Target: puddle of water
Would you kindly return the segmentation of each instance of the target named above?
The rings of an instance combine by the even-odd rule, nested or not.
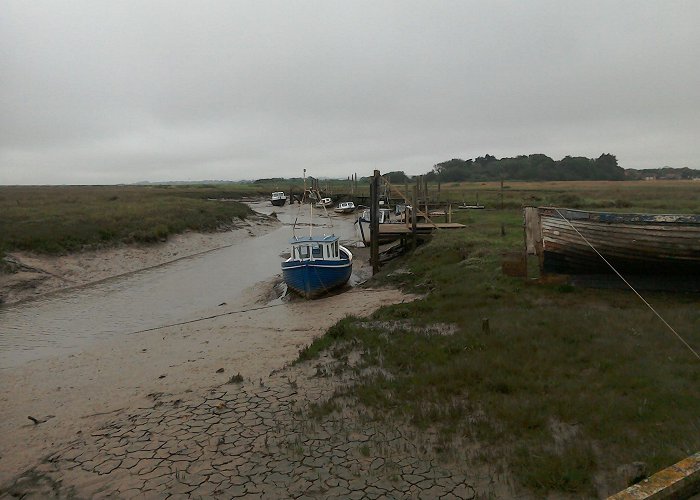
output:
[[[292,236],[291,225],[296,219],[308,225],[308,213],[298,215],[298,206],[273,207],[266,203],[254,204],[250,206],[258,212],[270,214],[274,211],[284,225],[262,236],[247,239],[234,246],[217,250],[93,285],[50,295],[36,300],[11,306],[0,307],[0,368],[8,368],[53,355],[77,351],[88,343],[107,337],[189,320],[211,314],[212,309],[224,302],[235,302],[246,288],[280,274],[280,263],[284,254],[288,254],[288,240]],[[355,241],[354,216],[332,217],[332,227],[325,221],[314,218],[314,223],[322,223],[315,233],[333,233],[339,235],[342,243],[351,246]],[[355,275],[350,284],[355,283],[360,279]],[[296,232],[305,235],[306,227]]]

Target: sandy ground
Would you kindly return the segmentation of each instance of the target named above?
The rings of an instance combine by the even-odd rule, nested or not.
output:
[[[0,484],[8,481],[63,444],[100,427],[109,419],[153,403],[154,397],[200,390],[223,384],[239,372],[246,379],[259,380],[294,360],[299,350],[347,314],[369,314],[382,305],[412,299],[394,289],[356,289],[315,301],[275,300],[275,280],[248,289],[238,301],[211,310],[212,314],[222,315],[214,319],[127,336],[94,344],[79,353],[34,361],[20,368],[0,370]],[[268,230],[272,223],[258,221],[234,232],[214,234],[187,234],[156,247],[127,248],[47,259],[14,254],[22,263],[40,270],[40,282],[32,288],[17,286],[7,300],[19,300],[50,291],[101,279],[228,245]]]

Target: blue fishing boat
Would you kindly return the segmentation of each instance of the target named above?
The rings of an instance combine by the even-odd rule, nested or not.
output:
[[[307,298],[314,298],[322,295],[345,284],[350,277],[352,270],[352,253],[340,244],[336,235],[311,236],[295,237],[290,240],[291,248],[291,257],[282,263],[283,278],[288,287]]]

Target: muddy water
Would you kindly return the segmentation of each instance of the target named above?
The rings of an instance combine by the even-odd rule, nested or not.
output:
[[[274,211],[283,225],[265,235],[246,239],[235,245],[81,288],[58,293],[14,306],[0,307],[0,369],[18,366],[34,360],[79,350],[87,344],[111,336],[128,334],[149,328],[190,320],[215,313],[220,303],[234,303],[241,298],[244,290],[259,282],[271,279],[280,274],[280,263],[284,254],[288,254],[288,241],[292,234],[291,224],[296,220],[305,226],[297,227],[297,235],[308,234],[309,213],[305,211],[299,212],[298,206],[273,207],[267,203],[250,204],[255,211],[269,214]],[[354,216],[337,217],[333,213],[330,219],[314,217],[314,233],[333,233],[340,236],[342,243],[351,247],[355,240]],[[354,271],[351,284],[366,278]]]

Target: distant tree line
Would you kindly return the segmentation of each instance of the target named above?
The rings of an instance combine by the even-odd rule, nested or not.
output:
[[[672,180],[687,180],[696,178],[700,178],[700,171],[696,169],[692,169],[687,167],[680,168],[666,167],[651,169],[626,169],[625,172],[626,179],[631,180],[640,180],[652,178],[661,180],[665,179]]]
[[[532,181],[610,180],[625,180],[625,170],[619,166],[615,155],[606,153],[595,159],[567,156],[559,160],[555,160],[543,154],[522,155],[510,158],[503,158],[499,159],[489,154],[468,160],[454,159],[436,164],[431,171],[426,175],[429,181],[451,182],[468,181],[493,181],[501,179]]]

